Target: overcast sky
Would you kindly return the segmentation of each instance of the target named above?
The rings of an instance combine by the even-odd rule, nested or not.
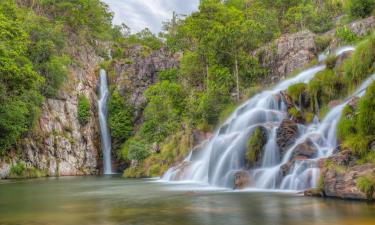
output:
[[[180,14],[189,14],[193,11],[197,10],[199,0],[102,0],[109,5],[111,10],[115,13],[114,20],[114,24],[120,24],[124,22],[126,24],[131,28],[132,33],[137,32],[147,27],[153,32],[157,33],[161,30],[162,22],[170,19],[174,11]]]

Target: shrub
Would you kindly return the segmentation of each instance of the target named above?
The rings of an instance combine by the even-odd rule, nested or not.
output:
[[[12,167],[10,169],[9,178],[36,178],[44,176],[45,174],[39,170],[34,167],[30,166],[26,166],[23,162],[17,162],[16,164],[12,165]]]
[[[357,117],[357,124],[359,133],[365,136],[366,135],[374,135],[375,133],[375,82],[372,84],[367,88],[365,96],[358,102]]]
[[[362,192],[366,194],[367,199],[371,201],[373,199],[373,195],[375,190],[375,178],[372,174],[371,176],[362,176],[357,179],[357,188]]]
[[[348,27],[344,26],[336,29],[336,35],[342,43],[349,44],[355,42],[358,38],[356,34],[351,31]]]
[[[88,122],[90,118],[90,103],[87,97],[83,95],[80,95],[78,99],[78,119],[81,125],[86,125]]]
[[[336,63],[337,57],[334,55],[330,55],[330,57],[329,55],[325,61],[325,63],[328,69],[334,69],[336,65]]]
[[[149,147],[144,141],[135,139],[130,139],[125,145],[125,150],[123,151],[127,151],[127,158],[130,160],[142,161],[150,155]]]
[[[347,137],[343,143],[343,144],[345,147],[349,147],[353,152],[355,154],[358,156],[362,157],[365,156],[368,151],[370,142],[371,141],[368,137],[359,135],[358,134],[354,134],[348,137]]]
[[[132,135],[133,129],[133,107],[126,103],[125,97],[121,96],[116,90],[111,95],[108,104],[108,123],[110,130],[114,150],[118,150],[123,143]]]
[[[375,1],[373,0],[349,0],[349,11],[350,15],[354,18],[364,18],[371,15],[375,7]]]
[[[298,84],[291,85],[287,90],[287,94],[292,98],[295,103],[301,106],[302,106],[302,98],[304,94],[306,94],[307,85],[304,83],[296,83]]]
[[[372,35],[366,40],[358,45],[353,55],[350,60],[346,60],[344,66],[346,80],[350,80],[353,85],[359,85],[361,81],[374,72],[374,67],[373,65],[375,61],[375,35]]]
[[[343,140],[347,138],[349,136],[355,133],[356,133],[356,123],[354,119],[355,113],[354,109],[350,106],[348,105],[347,107],[346,105],[342,113],[341,118],[338,124],[337,129],[337,135],[339,139]]]
[[[178,80],[178,70],[175,68],[171,68],[173,69],[169,69],[162,71],[158,72],[158,80],[160,81],[164,81],[177,82]]]
[[[315,42],[317,49],[318,52],[322,52],[326,49],[327,49],[333,39],[332,36],[328,35],[324,35],[322,36],[318,36],[315,38]]]

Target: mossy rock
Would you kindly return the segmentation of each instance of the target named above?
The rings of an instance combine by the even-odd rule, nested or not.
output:
[[[267,142],[267,130],[263,127],[257,127],[254,131],[250,136],[247,142],[246,147],[246,163],[248,167],[255,167],[260,165],[260,161],[262,157],[263,149]]]
[[[307,85],[304,83],[298,83],[293,85],[292,85],[287,89],[287,93],[292,99],[294,103],[294,104],[298,105],[302,107],[306,107],[307,106],[309,101],[307,100],[309,99],[307,89]]]

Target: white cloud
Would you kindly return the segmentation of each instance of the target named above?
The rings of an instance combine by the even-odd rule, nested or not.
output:
[[[132,32],[137,32],[147,27],[154,33],[158,33],[161,29],[163,21],[169,20],[172,16],[173,11],[174,11],[180,14],[189,14],[193,11],[197,10],[199,2],[199,0],[103,0],[110,8],[115,14],[114,19],[114,23],[117,24],[125,23],[130,27]]]

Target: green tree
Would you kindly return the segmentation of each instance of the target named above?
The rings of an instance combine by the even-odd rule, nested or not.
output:
[[[121,145],[129,139],[132,134],[133,130],[133,111],[131,105],[127,104],[124,97],[120,95],[116,90],[111,95],[108,105],[108,121],[112,139],[113,146],[114,150],[119,149]]]
[[[77,108],[78,114],[78,119],[81,125],[86,125],[88,122],[90,118],[90,103],[89,99],[85,96],[84,95],[80,95],[78,99],[78,104]]]
[[[349,11],[351,16],[355,18],[363,18],[369,16],[373,11],[375,7],[375,1],[373,0],[349,0]]]

